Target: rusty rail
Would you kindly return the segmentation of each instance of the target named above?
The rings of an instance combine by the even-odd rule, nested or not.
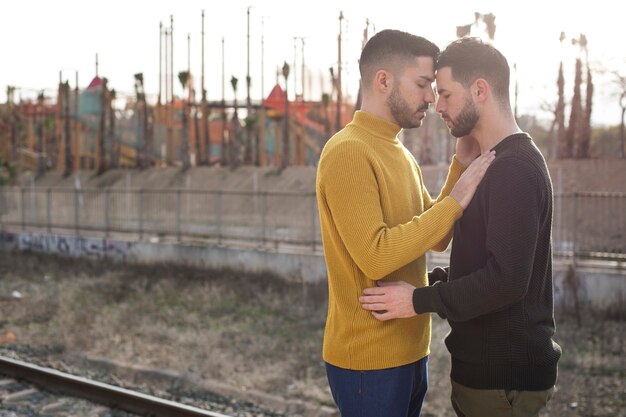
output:
[[[139,414],[157,417],[230,417],[223,414],[208,411],[145,394],[76,376],[65,373],[52,369],[5,357],[0,355],[0,373],[11,377],[28,381],[43,388],[48,391],[83,398],[93,402]]]

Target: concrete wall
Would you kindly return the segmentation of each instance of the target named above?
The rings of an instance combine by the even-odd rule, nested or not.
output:
[[[204,267],[215,269],[229,269],[252,273],[269,272],[293,282],[318,282],[326,280],[326,270],[322,255],[311,253],[281,253],[251,249],[224,247],[213,245],[200,246],[171,243],[157,243],[68,236],[59,236],[28,232],[15,233],[7,231],[0,231],[0,249],[44,252],[65,256],[109,260],[142,264],[153,264],[166,263]]]
[[[570,270],[571,263],[561,262],[555,263],[554,278],[554,288],[555,306],[568,309],[575,309],[577,304],[584,305],[588,304],[599,310],[618,309],[623,312],[626,307],[626,263],[609,268],[601,265],[580,265]]]
[[[327,274],[323,256],[315,253],[282,253],[250,249],[223,247],[214,245],[200,246],[166,243],[137,242],[68,236],[59,236],[28,232],[18,233],[0,231],[0,249],[11,250],[37,251],[67,256],[110,260],[143,264],[167,263],[256,273],[263,272],[270,272],[288,281],[313,283],[326,281]],[[602,309],[619,307],[624,308],[626,301],[626,263],[622,262],[578,262],[575,273],[570,272],[571,260],[558,259],[553,263],[555,307],[574,307],[576,302]],[[431,267],[437,265],[448,265],[448,254],[428,254],[428,262]]]

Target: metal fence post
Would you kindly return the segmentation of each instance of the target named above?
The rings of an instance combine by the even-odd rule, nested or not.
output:
[[[578,255],[578,199],[579,193],[575,192],[573,196],[574,200],[574,210],[572,230],[573,230],[573,256],[574,264],[576,264],[576,259]]]
[[[314,192],[311,196],[311,236],[312,252],[315,252],[316,248],[316,195]]]
[[[265,247],[266,243],[267,236],[266,235],[266,226],[267,204],[267,193],[265,192],[261,192],[261,223],[262,231],[261,229],[262,237],[262,247]]]
[[[25,189],[24,187],[20,187],[20,196],[21,204],[20,202],[21,210],[21,223],[22,229],[24,232],[26,224],[25,217]]]
[[[51,233],[51,189],[49,186],[46,190],[46,216],[47,230],[50,235]]]
[[[178,242],[181,242],[181,190],[177,188],[176,194],[177,198],[176,199],[176,230],[177,238]]]
[[[139,233],[139,241],[143,240],[143,189],[139,189],[138,196],[138,213]]]
[[[110,192],[109,188],[105,188],[105,192],[104,211],[105,233],[105,238],[109,239],[109,196]]]
[[[222,192],[223,191],[219,190],[216,195],[216,211],[217,235],[218,245],[221,245],[222,241],[222,237],[221,228],[222,224],[221,213],[221,202]]]
[[[79,230],[80,219],[79,216],[80,205],[79,198],[79,190],[75,188],[74,191],[75,211],[74,216],[75,230],[75,235],[78,236],[80,235]]]

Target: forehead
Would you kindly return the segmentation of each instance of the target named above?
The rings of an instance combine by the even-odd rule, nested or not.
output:
[[[451,90],[457,88],[462,87],[460,83],[456,82],[453,77],[451,67],[444,67],[437,70],[436,79],[437,89],[438,91],[445,90]]]
[[[434,81],[435,77],[434,60],[430,57],[416,57],[409,60],[409,65],[405,65],[404,73],[412,77],[417,77],[426,79]]]
[[[451,67],[442,67],[444,68],[440,68],[437,72],[436,77],[437,84],[444,83],[450,83],[454,81],[452,77],[452,72]]]

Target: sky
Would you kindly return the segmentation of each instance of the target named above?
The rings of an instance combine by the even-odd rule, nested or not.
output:
[[[6,85],[17,86],[17,97],[32,98],[43,89],[47,95],[55,95],[60,75],[74,87],[77,71],[79,88],[85,88],[95,75],[97,53],[99,75],[106,77],[122,98],[133,94],[135,73],[143,72],[147,96],[155,101],[159,90],[159,24],[170,28],[170,16],[174,17],[174,94],[183,94],[176,75],[190,64],[196,90],[200,91],[201,57],[201,12],[205,10],[205,84],[210,101],[222,98],[222,37],[224,41],[225,98],[230,101],[234,95],[229,81],[233,75],[239,79],[237,99],[244,104],[246,95],[248,9],[250,26],[250,57],[251,95],[254,100],[267,95],[277,80],[276,72],[286,61],[292,67],[288,89],[302,94],[302,55],[305,63],[305,98],[318,100],[323,92],[330,92],[329,67],[337,67],[338,51],[339,13],[343,11],[342,34],[342,56],[344,96],[355,97],[358,90],[358,62],[366,20],[370,21],[369,34],[388,28],[404,30],[428,38],[442,48],[456,38],[456,26],[474,23],[474,12],[496,15],[495,45],[507,57],[519,89],[518,114],[532,114],[548,119],[549,113],[541,109],[556,102],[556,80],[559,62],[564,61],[567,100],[572,96],[575,58],[580,50],[569,42],[583,32],[588,40],[589,60],[594,71],[595,94],[592,121],[596,124],[619,124],[621,112],[616,88],[611,82],[615,71],[626,76],[626,48],[622,47],[621,32],[625,19],[614,0],[575,1],[559,0],[527,0],[523,2],[476,0],[421,1],[389,0],[378,2],[334,0],[298,1],[261,0],[231,0],[224,2],[188,0],[170,1],[109,0],[105,2],[69,0],[22,0],[5,2],[0,7],[3,22],[0,26],[0,49],[3,59],[0,68],[0,102],[6,101]],[[483,27],[475,24],[471,34],[487,38]],[[558,37],[563,30],[568,38],[561,44]],[[192,52],[188,58],[188,34]],[[305,38],[303,55],[300,38]],[[294,87],[294,58],[296,66]]]

